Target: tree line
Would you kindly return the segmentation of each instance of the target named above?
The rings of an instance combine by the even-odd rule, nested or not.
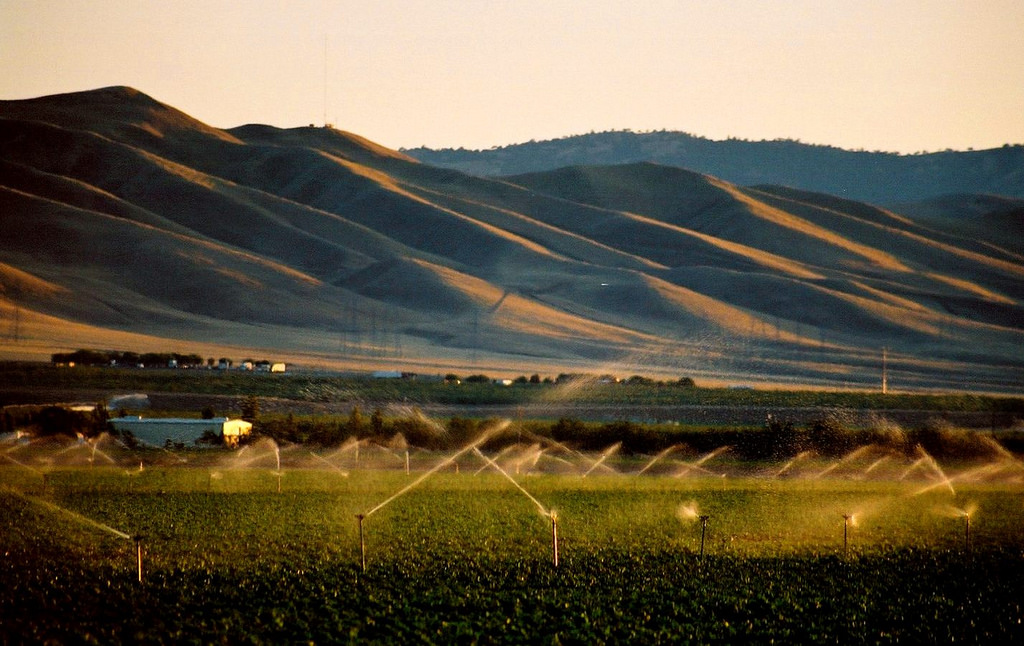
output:
[[[69,353],[55,353],[51,355],[51,362],[56,365],[97,366],[138,366],[150,368],[175,365],[179,367],[201,367],[206,361],[203,357],[197,354],[187,354],[164,352],[140,353],[129,351],[80,349]]]

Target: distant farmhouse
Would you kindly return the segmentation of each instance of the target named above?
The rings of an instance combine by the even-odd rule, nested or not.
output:
[[[178,418],[144,418],[136,416],[112,418],[111,423],[118,432],[130,432],[135,439],[148,445],[162,447],[168,443],[195,446],[203,439],[211,434],[221,439],[225,445],[233,447],[237,446],[241,438],[251,433],[252,423],[243,420],[226,418],[200,419]]]

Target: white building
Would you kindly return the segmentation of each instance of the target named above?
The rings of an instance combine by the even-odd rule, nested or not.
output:
[[[110,419],[111,423],[118,432],[130,432],[135,439],[145,444],[162,447],[168,442],[193,446],[209,432],[222,439],[224,445],[237,446],[241,437],[251,433],[252,423],[238,419],[219,418],[205,419],[177,418],[145,418],[128,416]]]

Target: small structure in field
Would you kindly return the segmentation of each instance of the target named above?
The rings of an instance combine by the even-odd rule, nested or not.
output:
[[[282,373],[286,372],[286,364],[281,362],[273,362],[262,360],[255,363],[255,370],[259,372]]]

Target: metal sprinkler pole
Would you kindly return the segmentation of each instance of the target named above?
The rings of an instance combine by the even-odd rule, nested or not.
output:
[[[701,522],[701,533],[700,550],[699,554],[701,559],[703,559],[704,553],[705,538],[705,534],[707,523],[709,519],[709,515],[702,515],[698,517]]]
[[[967,556],[969,557],[971,553],[970,536],[970,514],[965,514],[965,551]]]
[[[558,542],[557,527],[557,516],[553,511],[550,515],[552,523],[552,534],[553,556],[553,566],[557,568],[559,564]]]
[[[138,580],[140,584],[143,580],[143,572],[142,549],[142,536],[135,536],[134,538],[136,546],[137,556],[137,562]]]
[[[361,561],[361,568],[364,573],[366,570],[366,565],[365,546],[363,528],[363,522],[365,515],[361,514],[357,514],[359,538]]]
[[[848,556],[848,533],[849,521],[851,517],[849,514],[843,514],[844,522],[844,557]]]

